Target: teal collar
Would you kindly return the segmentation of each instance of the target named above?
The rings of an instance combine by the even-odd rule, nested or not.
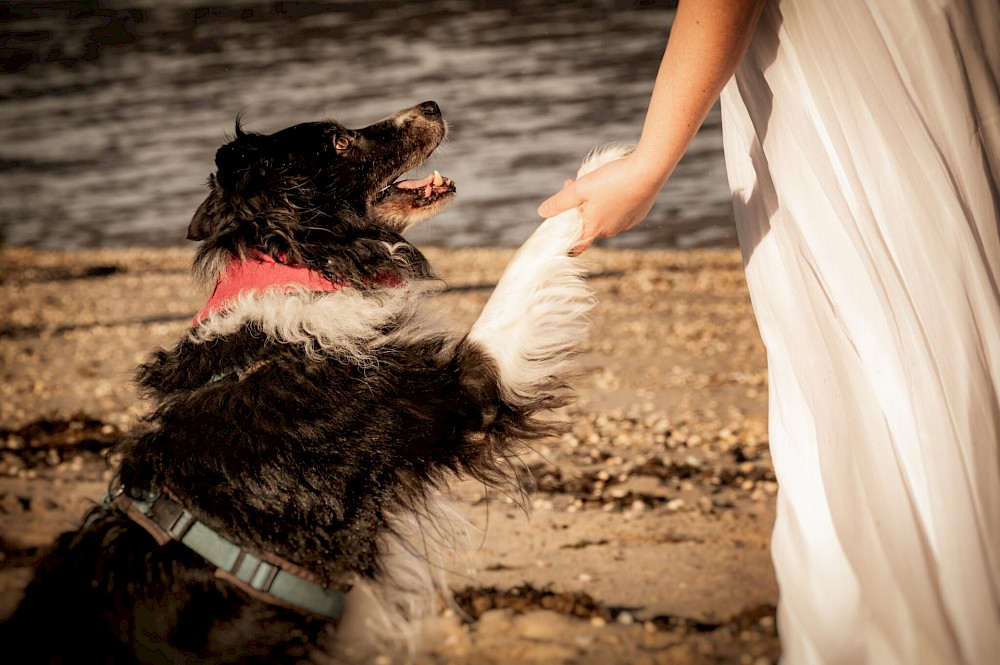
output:
[[[265,601],[303,611],[331,620],[339,619],[343,612],[346,593],[341,590],[327,588],[311,573],[272,554],[254,554],[228,540],[197,519],[166,491],[126,491],[120,488],[110,495],[107,500],[143,527],[162,545],[173,540],[179,541],[217,567],[216,575],[229,581],[251,595]]]

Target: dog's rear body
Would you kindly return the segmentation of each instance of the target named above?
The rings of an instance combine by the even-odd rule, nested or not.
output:
[[[188,236],[203,242],[195,271],[216,284],[216,296],[251,270],[300,270],[304,280],[252,289],[208,307],[174,349],[156,351],[138,372],[139,385],[153,406],[146,431],[124,446],[113,489],[126,500],[95,508],[80,531],[63,536],[53,554],[43,561],[16,614],[4,626],[5,648],[22,650],[25,662],[286,662],[306,658],[319,644],[345,655],[372,630],[400,631],[416,598],[435,596],[433,542],[447,537],[449,528],[434,493],[451,473],[465,474],[492,484],[505,481],[506,466],[520,443],[548,435],[553,427],[539,412],[565,403],[565,365],[583,333],[590,296],[570,251],[580,236],[580,217],[573,211],[544,223],[515,257],[470,334],[457,336],[428,316],[424,303],[437,281],[425,258],[398,234],[444,207],[455,191],[452,182],[437,175],[391,184],[402,172],[422,163],[445,135],[437,104],[425,103],[357,131],[330,122],[300,125],[269,136],[242,133],[219,151],[211,193],[193,220]],[[207,529],[253,555],[279,560],[324,589],[347,593],[344,617],[314,616],[291,601],[257,594],[178,540],[158,541],[123,509],[152,491],[167,495]]]

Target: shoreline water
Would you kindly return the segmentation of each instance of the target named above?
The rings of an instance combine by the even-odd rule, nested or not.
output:
[[[124,2],[64,4],[48,12],[29,2],[8,2],[10,39],[0,91],[0,232],[8,245],[51,249],[177,245],[203,196],[215,153],[241,113],[247,130],[267,133],[295,123],[333,117],[354,128],[431,98],[439,102],[450,125],[449,138],[418,176],[436,168],[458,182],[458,200],[433,223],[412,234],[417,245],[514,247],[520,244],[537,224],[536,207],[574,173],[585,154],[598,144],[636,141],[673,15],[670,2],[516,3],[461,3],[450,0],[366,3],[278,3],[254,6],[232,0],[213,3],[210,10],[190,1],[131,0]],[[685,247],[732,242],[732,213],[722,156],[721,115],[714,108],[645,224],[610,242],[611,246]]]

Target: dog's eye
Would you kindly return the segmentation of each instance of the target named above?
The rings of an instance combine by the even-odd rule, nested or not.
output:
[[[346,150],[350,145],[350,141],[347,137],[338,135],[335,139],[334,143],[336,150],[341,151]]]

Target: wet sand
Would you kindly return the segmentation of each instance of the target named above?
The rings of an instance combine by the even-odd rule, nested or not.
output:
[[[577,402],[556,415],[571,422],[570,432],[523,455],[534,482],[527,512],[512,499],[467,481],[453,486],[456,503],[478,529],[471,565],[456,558],[450,579],[456,602],[427,622],[418,663],[774,663],[779,653],[773,618],[777,595],[768,549],[776,486],[767,447],[765,359],[745,287],[739,254],[736,250],[642,251],[593,249],[584,256],[599,303],[592,315],[592,329],[578,359]],[[36,561],[60,531],[74,527],[86,507],[102,496],[109,476],[105,459],[110,446],[144,411],[128,379],[134,367],[153,347],[173,344],[206,297],[188,277],[191,252],[176,250],[53,252],[6,248],[0,252],[0,570],[0,617],[13,609]],[[428,249],[426,253],[449,285],[434,301],[460,330],[473,322],[513,251],[500,249]]]

